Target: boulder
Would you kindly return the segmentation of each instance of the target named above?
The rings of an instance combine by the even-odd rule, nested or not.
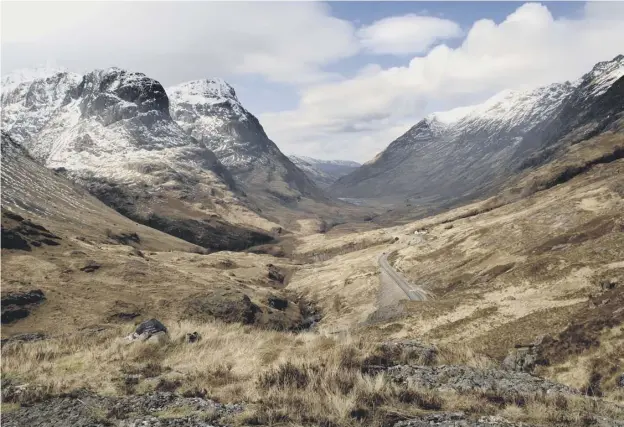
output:
[[[7,344],[18,342],[31,342],[46,339],[46,335],[42,333],[38,332],[28,333],[14,335],[8,338],[0,340],[0,346],[3,347]]]
[[[268,304],[269,306],[278,310],[285,310],[288,306],[288,300],[283,298],[278,297],[274,295],[270,295],[268,298]]]
[[[22,237],[19,233],[14,230],[6,229],[5,227],[1,227],[1,245],[2,249],[11,249],[16,250],[31,251],[30,245],[27,240]]]
[[[127,338],[131,341],[146,341],[150,340],[150,341],[162,343],[163,342],[168,341],[168,333],[167,328],[158,320],[153,318],[140,323],[137,327],[134,332]]]
[[[497,416],[489,416],[481,417],[475,420],[461,412],[440,412],[442,413],[425,414],[416,418],[396,422],[393,427],[482,427],[531,427],[531,425],[521,422],[512,422]]]
[[[502,369],[521,372],[532,372],[536,365],[542,363],[542,358],[540,354],[540,345],[543,341],[543,337],[539,337],[535,342],[527,344],[517,344],[513,350],[506,356],[501,365]]]
[[[267,264],[268,270],[268,278],[283,284],[285,279],[285,275],[281,272],[279,268],[278,268],[272,264]]]
[[[365,360],[363,366],[364,371],[373,374],[384,370],[388,367],[407,363],[413,363],[425,365],[431,365],[435,363],[437,359],[438,351],[437,347],[414,340],[400,340],[385,342],[379,345],[374,353]]]

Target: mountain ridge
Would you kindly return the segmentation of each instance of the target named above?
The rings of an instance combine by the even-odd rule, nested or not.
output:
[[[135,220],[155,227],[200,245],[217,249],[245,247],[245,236],[252,236],[249,244],[270,240],[270,236],[257,232],[257,226],[269,230],[276,225],[259,217],[236,184],[231,174],[205,145],[186,133],[170,116],[168,97],[162,84],[144,74],[113,68],[96,70],[81,76],[65,72],[20,83],[11,90],[2,90],[3,127],[35,157],[48,167],[63,171],[68,177],[82,185],[110,206]],[[204,223],[197,221],[198,217],[207,219]]]
[[[333,196],[397,202],[402,199],[409,204],[426,205],[438,209],[487,195],[525,167],[532,167],[550,159],[562,146],[603,131],[616,130],[623,111],[621,81],[624,74],[624,58],[621,54],[612,60],[598,63],[588,72],[574,82],[557,83],[523,91],[503,91],[483,103],[428,115],[394,141],[374,159],[348,175],[340,178],[328,189]]]

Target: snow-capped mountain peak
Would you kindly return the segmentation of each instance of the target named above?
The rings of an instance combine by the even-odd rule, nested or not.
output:
[[[167,90],[170,96],[177,99],[184,99],[185,102],[192,103],[199,103],[212,102],[217,103],[229,100],[238,101],[234,88],[221,78],[214,78],[212,79],[194,80],[171,87]]]
[[[8,92],[13,90],[22,84],[31,82],[35,80],[44,79],[62,73],[66,72],[66,70],[62,68],[50,67],[38,67],[36,68],[27,68],[15,70],[8,74],[2,78],[2,93]]]
[[[614,59],[597,63],[590,72],[586,74],[576,81],[575,85],[580,86],[584,84],[591,86],[590,93],[593,96],[598,96],[606,92],[611,85],[620,78],[624,76],[624,55],[617,55]]]
[[[222,79],[203,79],[180,84],[167,89],[170,100],[171,117],[189,134],[212,150],[218,158],[234,175],[242,183],[261,191],[270,189],[271,195],[280,194],[283,200],[303,195],[318,195],[318,191],[311,182],[279,149],[268,137],[257,118],[245,109],[238,100],[234,88]]]

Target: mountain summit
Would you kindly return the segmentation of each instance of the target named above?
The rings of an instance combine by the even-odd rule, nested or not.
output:
[[[281,152],[274,142],[269,139],[257,118],[245,109],[239,101],[233,88],[222,79],[207,79],[187,82],[167,89],[171,103],[170,108],[172,118],[190,135],[212,150],[219,159],[232,173],[236,180],[254,194],[263,193],[281,200],[293,201],[303,196],[318,199],[323,198],[322,194],[311,180]]]

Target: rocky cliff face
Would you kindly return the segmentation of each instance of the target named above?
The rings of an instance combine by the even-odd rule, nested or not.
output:
[[[103,201],[127,216],[203,246],[216,249],[239,248],[269,240],[270,236],[229,223],[228,213],[232,205],[255,216],[248,208],[231,175],[207,146],[184,131],[170,116],[168,96],[160,83],[142,74],[115,68],[97,70],[82,76],[61,72],[22,81],[9,77],[2,96],[4,129],[13,136],[37,159],[49,167],[62,171],[75,181],[85,186]]]
[[[388,146],[377,158],[348,175],[339,179],[329,190],[338,197],[374,198],[432,205],[439,208],[486,195],[523,168],[536,165],[548,160],[561,146],[614,128],[624,111],[624,91],[622,80],[624,73],[624,57],[619,56],[610,61],[597,64],[592,71],[574,83],[558,83],[527,91],[504,91],[482,104],[429,115]]]
[[[233,88],[223,80],[217,79],[192,81],[167,89],[171,102],[171,114],[174,120],[189,134],[212,150],[223,164],[230,170],[237,181],[251,193],[263,192],[274,196],[279,201],[292,201],[302,197],[317,199],[324,199],[322,193],[310,179],[269,139],[259,121],[241,105]]]

